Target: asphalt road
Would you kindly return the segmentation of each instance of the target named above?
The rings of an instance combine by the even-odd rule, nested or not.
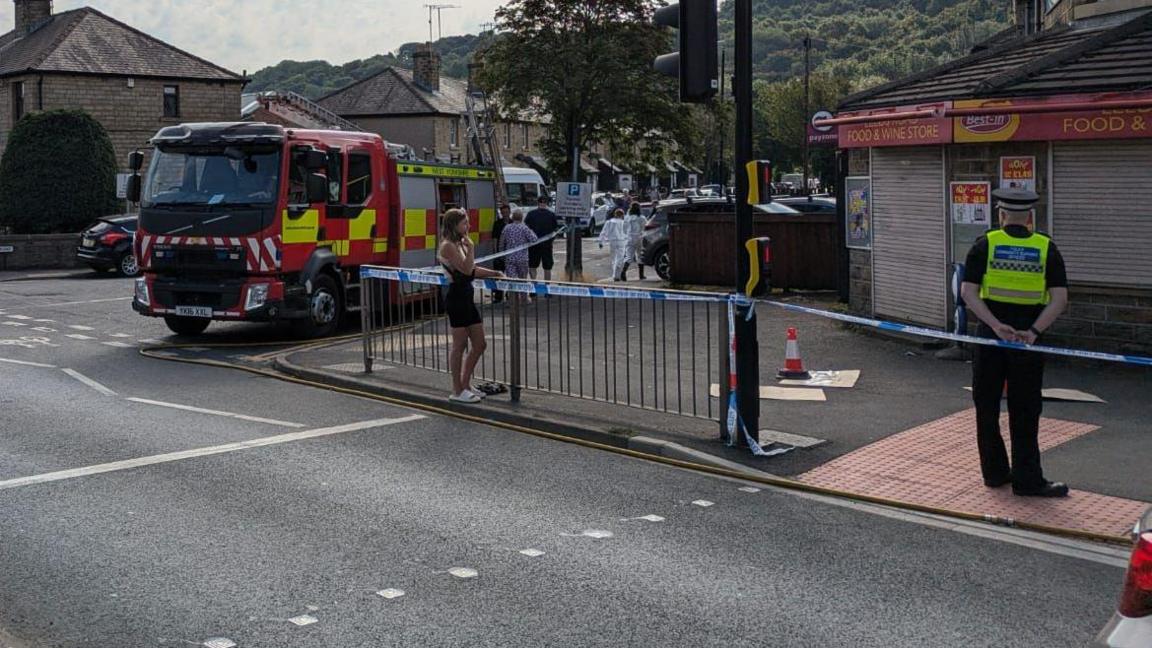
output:
[[[1025,535],[956,529],[767,489],[745,492],[746,484],[225,369],[171,363],[138,356],[139,345],[169,338],[161,322],[140,318],[129,309],[130,281],[81,276],[0,283],[0,646],[230,646],[323,646],[1083,646],[1112,613],[1122,574],[1116,559],[1065,543],[1051,546]],[[232,325],[212,328],[213,342],[250,343],[279,335],[268,326]]]

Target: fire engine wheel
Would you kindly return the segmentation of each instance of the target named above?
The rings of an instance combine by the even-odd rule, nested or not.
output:
[[[164,320],[169,329],[178,335],[187,336],[194,336],[203,333],[209,325],[212,320],[205,318],[200,318],[177,316],[165,316]]]
[[[326,337],[334,334],[338,328],[342,311],[342,306],[337,285],[334,279],[329,275],[321,274],[313,282],[313,289],[308,302],[308,317],[296,323],[296,333],[303,338],[313,338]]]

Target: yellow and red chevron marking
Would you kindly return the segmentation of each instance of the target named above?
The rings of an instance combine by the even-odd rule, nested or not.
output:
[[[261,238],[251,237],[187,237],[142,235],[138,240],[138,257],[142,263],[148,263],[152,251],[156,245],[166,245],[186,247],[214,247],[242,248],[245,254],[247,270],[251,272],[267,272],[279,269],[281,265],[281,239],[279,235]]]

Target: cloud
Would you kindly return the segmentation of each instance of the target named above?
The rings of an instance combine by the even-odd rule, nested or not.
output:
[[[246,70],[250,73],[285,59],[302,60],[324,59],[335,64],[396,50],[403,43],[428,39],[428,11],[423,5],[441,0],[149,0],[54,0],[54,10],[58,13],[87,5],[173,45],[239,73]],[[479,32],[481,24],[492,20],[495,10],[504,0],[456,0],[446,3],[460,6],[442,11],[443,35]],[[12,0],[0,0],[0,34],[12,28],[14,10]]]

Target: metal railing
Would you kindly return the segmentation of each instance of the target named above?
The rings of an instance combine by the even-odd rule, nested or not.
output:
[[[475,380],[506,384],[514,401],[522,398],[522,391],[550,393],[606,403],[721,421],[727,396],[727,308],[724,294],[661,290],[635,290],[618,283],[610,286],[510,280],[475,281],[475,302],[483,318],[488,346],[476,369]],[[451,335],[447,318],[442,315],[441,274],[373,267],[362,272],[363,359],[368,373],[380,364],[400,365],[447,373]]]

